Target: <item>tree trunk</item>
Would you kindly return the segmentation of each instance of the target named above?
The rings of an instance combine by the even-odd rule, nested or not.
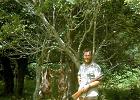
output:
[[[77,75],[78,70],[74,63],[71,62],[71,64],[69,64],[70,68],[69,81],[69,88],[68,92],[69,90],[69,95],[73,95],[71,94],[75,93],[75,91],[77,91],[78,84]]]
[[[16,96],[19,97],[23,95],[24,83],[24,79],[25,73],[27,68],[28,62],[27,58],[19,58],[21,59],[17,59],[17,64],[16,68],[17,66],[16,80]]]
[[[36,68],[36,86],[33,96],[33,100],[39,100],[39,95],[38,97],[39,93],[40,82],[41,76],[41,66],[37,65]]]

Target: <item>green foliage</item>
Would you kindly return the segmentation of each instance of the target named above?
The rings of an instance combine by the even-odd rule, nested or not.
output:
[[[28,65],[28,71],[26,73],[26,78],[29,79],[27,78],[31,79],[35,79],[36,73],[36,69],[35,71],[37,64],[36,63],[32,63]]]
[[[112,74],[112,80],[111,78],[108,82],[111,84],[106,85],[107,87],[110,86],[116,87],[124,89],[124,88],[128,88],[133,84],[137,83],[138,79],[139,74],[140,76],[140,71],[137,69],[139,68],[135,69],[132,69],[131,71],[127,69],[123,70],[122,69],[120,73],[116,73]]]
[[[130,6],[132,7],[130,8],[134,10],[132,11],[134,11],[138,14],[140,14],[140,6],[139,2],[140,2],[139,0],[135,0],[131,1],[132,0],[128,1]]]
[[[35,79],[36,73],[36,71],[37,63],[30,63],[28,66],[28,71],[26,73],[26,78],[29,79],[27,78],[31,79]],[[58,70],[63,66],[65,69],[66,67],[66,65],[64,64],[50,63],[46,64],[43,64],[42,67],[41,65],[42,69],[47,69]]]
[[[120,67],[118,71],[116,68],[114,71],[110,73],[110,77],[109,75],[105,76],[106,77],[103,82],[101,90],[101,94],[100,98],[102,98],[101,100],[107,99],[108,100],[127,100],[125,99],[130,100],[138,100],[139,98],[140,93],[140,89],[139,78],[140,72],[139,68],[133,68],[129,66],[123,65],[122,66],[118,66]]]
[[[40,52],[40,47],[46,38],[47,37],[47,33],[42,32],[45,30],[42,28],[37,26],[41,26],[41,21],[38,20],[38,16],[36,15],[35,15],[33,7],[28,3],[24,6],[21,5],[21,3],[14,1],[16,0],[10,0],[12,1],[3,2],[0,7],[0,26],[0,42],[3,48],[6,49],[11,49],[17,53],[20,54],[20,53],[29,55],[30,53],[34,54],[33,52],[37,53]]]

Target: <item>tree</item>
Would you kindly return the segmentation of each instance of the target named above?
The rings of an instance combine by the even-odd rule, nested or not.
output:
[[[35,93],[34,98],[35,99],[37,95],[40,82],[41,65],[45,62],[46,56],[47,53],[52,51],[55,49],[60,52],[63,52],[70,57],[70,61],[72,61],[76,66],[73,71],[77,68],[79,68],[80,62],[80,57],[81,53],[84,48],[89,47],[93,50],[94,59],[100,63],[107,66],[113,66],[118,63],[128,63],[128,59],[123,59],[131,56],[127,53],[127,49],[131,48],[135,39],[137,38],[139,32],[135,22],[132,16],[136,13],[131,10],[129,5],[122,0],[95,0],[97,1],[89,0],[86,1],[82,0],[77,0],[73,1],[67,0],[68,1],[61,0],[57,0],[53,1],[49,0],[33,0],[27,1],[15,0],[20,5],[21,13],[17,14],[12,14],[12,17],[7,15],[4,11],[2,16],[8,16],[8,20],[11,18],[15,20],[10,22],[2,25],[2,33],[2,45],[9,46],[14,49],[17,53],[30,55],[34,54],[36,55],[36,59],[38,63],[37,72],[37,80],[36,89]],[[9,41],[8,39],[11,35],[15,35]],[[13,32],[10,30],[14,30]],[[6,43],[4,42],[6,39]],[[139,16],[134,16],[137,17]],[[4,34],[9,34],[7,35]]]

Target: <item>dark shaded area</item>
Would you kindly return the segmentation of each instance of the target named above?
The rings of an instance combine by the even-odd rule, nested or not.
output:
[[[11,56],[10,58],[6,56],[2,55],[0,55],[0,69],[1,67],[0,72],[1,80],[3,81],[4,85],[3,92],[1,92],[2,94],[0,96],[10,96],[15,95],[17,99],[18,98],[21,97],[23,95],[24,87],[24,79],[27,69],[28,62],[28,58],[25,56],[22,55],[18,56],[20,55],[16,56],[18,55],[14,56],[11,60]],[[15,82],[14,80],[15,78]]]
[[[2,72],[4,83],[5,83],[4,88],[4,93],[5,95],[9,95],[14,93],[14,75],[11,67],[10,60],[8,57],[1,56],[0,59],[1,63],[3,67],[3,71]]]
[[[22,6],[14,0],[7,0],[9,1],[1,2],[0,4],[0,8],[4,10],[8,13],[14,13],[12,12],[16,13],[20,13],[22,8]]]

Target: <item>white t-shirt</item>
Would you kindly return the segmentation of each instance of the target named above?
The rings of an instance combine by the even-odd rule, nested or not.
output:
[[[98,64],[97,64],[93,62],[92,63],[88,65],[84,64],[81,65],[79,70],[78,75],[79,76],[81,81],[80,81],[79,85],[79,89],[83,88],[83,87],[91,82],[91,80],[92,80],[96,78],[101,75],[101,69]],[[94,97],[98,96],[98,92],[96,86],[95,88],[91,88],[87,93],[82,94],[82,96],[93,97]]]

